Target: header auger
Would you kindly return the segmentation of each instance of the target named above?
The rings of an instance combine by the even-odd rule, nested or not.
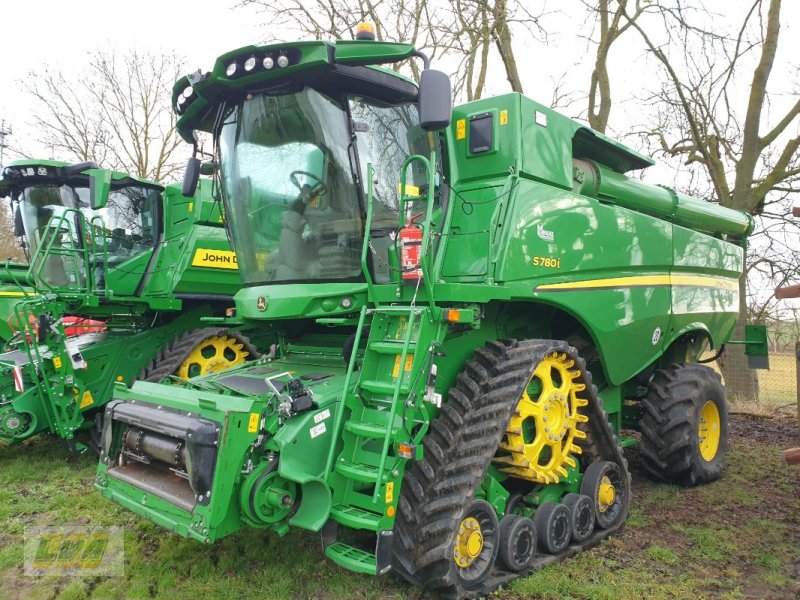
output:
[[[0,440],[18,442],[45,431],[60,437],[72,451],[82,452],[86,446],[75,439],[81,432],[92,433],[95,417],[110,397],[114,382],[131,382],[137,378],[158,381],[175,376],[183,378],[223,370],[259,355],[241,331],[206,325],[202,318],[223,315],[240,283],[234,255],[224,233],[219,205],[210,197],[210,182],[204,180],[194,196],[184,197],[176,186],[166,186],[98,168],[94,163],[68,165],[52,161],[25,161],[14,162],[4,170],[0,190],[11,199],[16,234],[24,243],[31,265],[4,269],[5,283],[0,299],[7,299],[2,317],[7,339],[5,351],[0,357]],[[235,261],[230,264],[211,261],[209,257]]]
[[[282,534],[292,527],[320,532],[325,555],[348,570],[379,575],[393,569],[411,582],[448,598],[479,597],[521,574],[597,543],[623,526],[631,502],[630,478],[622,447],[636,442],[619,434],[623,428],[643,430],[648,471],[660,478],[693,485],[720,477],[725,460],[726,414],[720,379],[696,362],[705,349],[726,343],[736,323],[744,240],[753,226],[748,216],[630,178],[624,173],[651,165],[653,161],[517,93],[450,107],[449,81],[410,45],[367,41],[289,43],[245,47],[220,56],[211,72],[182,78],[173,89],[180,134],[192,143],[198,130],[213,134],[220,187],[244,286],[236,295],[236,315],[219,324],[249,324],[276,337],[272,353],[254,362],[170,387],[146,382],[117,387],[105,411],[96,489],[106,497],[178,534],[208,545],[248,525]],[[380,65],[417,58],[424,62],[419,86]],[[200,161],[192,162],[184,184],[191,189]],[[362,531],[359,543],[341,533],[346,529]]]

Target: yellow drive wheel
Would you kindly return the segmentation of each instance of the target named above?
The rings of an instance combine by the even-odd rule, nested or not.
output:
[[[180,378],[185,379],[222,371],[246,362],[249,353],[242,342],[229,335],[215,335],[204,340],[197,345],[177,369],[176,374]]]
[[[581,449],[575,441],[586,437],[586,433],[579,429],[579,424],[587,422],[589,418],[580,412],[582,408],[588,405],[588,401],[578,396],[587,386],[577,381],[581,374],[573,359],[563,352],[554,352],[544,357],[536,367],[509,423],[494,461],[501,471],[512,476],[543,484],[556,483],[568,474],[567,468],[578,466],[573,455],[581,454]]]
[[[168,382],[175,377],[185,379],[222,371],[240,365],[246,361],[257,359],[260,354],[246,336],[237,331],[232,331],[226,328],[217,327],[185,331],[166,343],[139,374],[138,379],[153,382]]]

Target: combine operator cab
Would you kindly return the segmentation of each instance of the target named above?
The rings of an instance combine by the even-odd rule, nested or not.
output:
[[[37,288],[44,290],[103,290],[110,286],[119,295],[133,295],[141,280],[141,276],[130,276],[134,272],[141,273],[149,261],[160,232],[159,217],[163,187],[154,183],[99,169],[95,163],[83,163],[76,165],[38,161],[21,161],[8,166],[3,173],[3,181],[11,202],[15,224],[15,234],[21,242],[31,263],[31,276]]]

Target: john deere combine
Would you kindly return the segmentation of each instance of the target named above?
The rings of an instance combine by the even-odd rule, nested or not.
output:
[[[651,160],[517,93],[484,99],[451,109],[449,80],[410,45],[369,41],[337,41],[248,46],[219,57],[212,72],[181,79],[173,90],[180,134],[190,142],[197,130],[212,133],[220,166],[219,181],[245,287],[236,294],[236,316],[219,324],[254,323],[278,336],[276,352],[253,363],[170,387],[138,381],[131,389],[119,384],[105,410],[96,487],[104,496],[182,536],[210,544],[245,527],[320,531],[326,556],[347,569],[377,575],[393,570],[419,586],[448,597],[477,597],[521,574],[596,543],[622,526],[630,509],[630,477],[621,447],[634,441],[617,435],[624,427],[641,430],[644,466],[661,478],[689,485],[714,480],[723,472],[727,442],[726,405],[718,375],[695,362],[705,349],[726,343],[736,322],[744,239],[753,227],[749,217],[624,175],[654,164]],[[419,86],[378,65],[416,58],[424,63]],[[191,183],[199,162],[192,161],[186,180]]]
[[[26,240],[31,264],[25,271],[5,269],[6,286],[1,295],[11,300],[2,319],[9,340],[5,354],[0,354],[0,439],[19,441],[41,432],[51,432],[66,441],[71,450],[82,451],[86,446],[75,441],[75,434],[92,426],[97,410],[106,403],[115,382],[131,382],[138,377],[156,381],[174,375],[184,378],[233,366],[255,356],[255,350],[241,333],[204,325],[202,318],[222,315],[241,283],[235,261],[223,228],[219,206],[210,196],[210,181],[203,181],[195,197],[184,197],[176,186],[165,186],[100,169],[93,163],[72,166],[50,161],[22,161],[4,169],[1,188],[12,200],[17,236]]]

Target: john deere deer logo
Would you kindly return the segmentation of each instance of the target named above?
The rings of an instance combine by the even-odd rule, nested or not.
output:
[[[256,306],[259,311],[265,311],[267,305],[266,298],[262,296],[258,296],[256,303]]]

